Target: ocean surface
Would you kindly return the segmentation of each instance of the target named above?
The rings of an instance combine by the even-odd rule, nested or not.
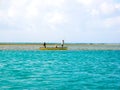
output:
[[[120,50],[78,50],[58,51],[38,51],[32,50],[27,51],[23,50],[19,51],[13,50],[1,50],[0,53],[0,90],[120,90]]]

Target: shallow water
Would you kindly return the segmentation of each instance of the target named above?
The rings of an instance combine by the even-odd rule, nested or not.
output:
[[[88,43],[84,44],[75,44],[69,43],[71,44],[65,44],[64,47],[67,47],[68,50],[120,50],[120,44],[94,44],[96,43],[92,44],[86,44]],[[19,44],[15,43],[17,44],[11,43],[12,44],[7,43],[9,44],[0,44],[0,50],[40,50],[40,47],[43,47],[43,44],[37,44],[33,43],[29,44],[29,43],[24,44],[20,43],[22,44]],[[46,47],[56,47],[56,45],[59,47],[61,47],[61,44],[56,43],[54,44],[47,44]]]
[[[120,90],[120,51],[118,50],[92,50],[66,51],[11,51],[7,50],[9,51],[0,51],[0,90],[51,90],[107,90]]]

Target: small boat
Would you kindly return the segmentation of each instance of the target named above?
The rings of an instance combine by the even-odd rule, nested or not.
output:
[[[67,50],[67,47],[56,47],[58,48],[54,47],[45,47],[47,48],[43,47],[38,48],[41,50]]]
[[[57,47],[57,44],[56,47],[46,47],[46,43],[44,42],[43,46],[45,47],[41,47],[38,49],[43,50],[67,50],[67,47],[64,47],[64,40],[62,40],[62,42],[61,47]]]

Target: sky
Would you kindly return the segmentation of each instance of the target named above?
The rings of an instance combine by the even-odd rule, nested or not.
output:
[[[0,42],[61,42],[61,40],[65,40],[65,42],[74,43],[120,43],[120,0],[0,0]]]

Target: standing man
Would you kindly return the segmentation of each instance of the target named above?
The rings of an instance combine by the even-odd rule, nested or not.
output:
[[[46,44],[45,41],[43,45],[44,47],[45,48],[46,48]]]
[[[62,40],[62,44],[61,45],[63,49],[64,44],[64,40]]]

